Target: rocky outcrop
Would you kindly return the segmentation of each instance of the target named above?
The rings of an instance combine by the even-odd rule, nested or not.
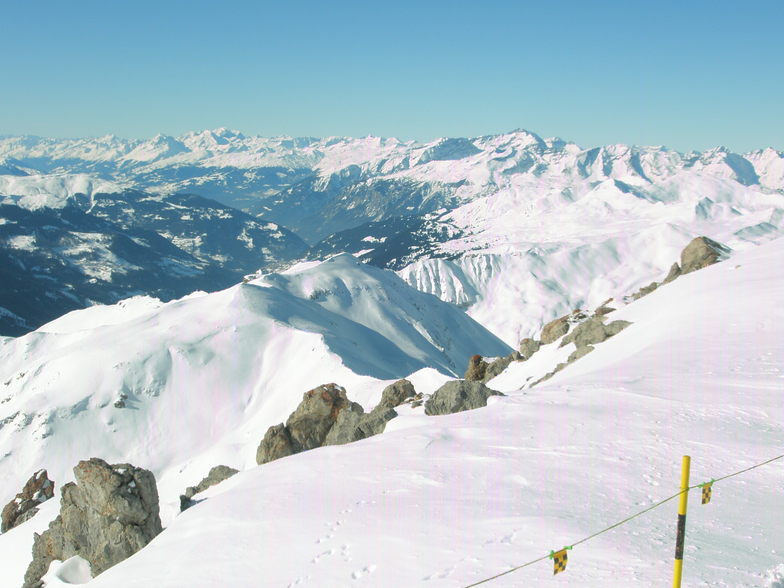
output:
[[[564,315],[546,324],[542,329],[540,336],[541,344],[550,344],[567,333],[569,329],[569,324],[568,320],[570,315]]]
[[[197,485],[186,488],[185,494],[180,496],[180,501],[181,511],[193,505],[192,498],[197,494],[229,478],[238,473],[238,470],[224,465],[219,465],[210,469],[207,476],[200,481]]]
[[[342,444],[362,439],[383,432],[386,422],[398,415],[393,409],[382,403],[370,413],[366,414],[361,406],[347,398],[345,389],[335,384],[326,384],[306,392],[301,403],[285,423],[270,427],[258,448],[256,458],[258,465],[297,453],[326,445]],[[393,391],[388,394],[388,401],[392,401]],[[399,380],[400,388],[405,387]]]
[[[259,465],[265,463],[291,455],[298,452],[295,448],[288,430],[284,423],[270,427],[267,431],[257,450],[256,457],[256,461]]]
[[[704,236],[701,236],[694,239],[685,247],[681,253],[681,273],[686,274],[703,268],[716,263],[729,253],[730,249],[724,245]]]
[[[481,381],[484,379],[486,370],[488,365],[484,360],[481,355],[474,355],[470,358],[468,368],[464,375],[464,379],[474,381]]]
[[[382,393],[381,401],[379,402],[379,406],[393,409],[407,401],[416,397],[417,393],[412,383],[405,379],[401,379],[385,388]]]
[[[454,380],[442,385],[425,403],[425,414],[432,416],[449,414],[486,406],[488,397],[503,394],[489,388],[480,382],[465,380]]]
[[[671,267],[667,275],[662,282],[652,282],[631,295],[631,299],[636,301],[656,290],[659,286],[670,283],[682,275],[701,269],[722,260],[730,251],[728,247],[705,236],[700,236],[692,240],[681,252],[680,266],[676,261]]]
[[[603,302],[600,306],[596,308],[594,312],[594,316],[604,316],[616,310],[615,308],[608,306],[610,302],[612,302],[614,298],[609,298]]]
[[[605,325],[603,322],[603,317],[594,316],[578,325],[569,333],[564,337],[560,345],[562,347],[570,343],[574,343],[578,348],[603,342],[608,338],[616,334],[631,324],[629,321],[617,320]]]
[[[667,275],[661,284],[666,284],[671,282],[677,278],[682,274],[681,268],[676,261],[671,267]]]
[[[540,341],[530,338],[525,338],[520,341],[519,348],[519,352],[522,360],[527,360],[536,352],[540,349],[541,345]]]
[[[40,580],[53,560],[65,560],[77,554],[90,563],[92,575],[96,576],[140,550],[161,532],[157,487],[152,472],[126,464],[109,465],[99,458],[82,461],[73,469],[77,481],[61,487],[61,512],[42,535],[34,534],[33,559],[25,575],[24,588],[40,587]]]
[[[5,532],[32,518],[38,511],[38,505],[52,498],[54,494],[54,482],[48,479],[47,470],[43,469],[34,473],[24,486],[21,492],[3,508],[0,518],[0,534]]]
[[[636,292],[632,294],[632,300],[637,300],[649,294],[654,291],[658,288],[660,284],[654,281],[648,285],[641,288]]]

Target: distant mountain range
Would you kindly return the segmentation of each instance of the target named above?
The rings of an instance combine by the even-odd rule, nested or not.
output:
[[[273,269],[295,260],[349,252],[374,265],[397,270],[411,285],[466,308],[471,315],[512,344],[557,312],[592,303],[643,284],[666,269],[689,239],[702,233],[737,249],[778,236],[784,227],[784,154],[769,148],[738,155],[724,148],[683,154],[663,147],[607,146],[587,149],[557,138],[546,139],[522,130],[495,136],[443,139],[425,143],[377,138],[261,138],[219,128],[174,138],[160,135],[148,140],[7,137],[0,139],[0,187],[5,221],[0,227],[1,270],[15,286],[0,302],[3,333],[19,333],[71,308],[142,292],[168,298],[195,289],[219,289],[258,269]],[[517,301],[523,311],[513,322],[495,316],[496,297]],[[37,308],[54,295],[46,318],[24,307]],[[67,214],[72,228],[56,220]]]

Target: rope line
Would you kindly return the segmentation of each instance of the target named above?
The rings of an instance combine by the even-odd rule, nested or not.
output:
[[[636,513],[612,525],[576,542],[566,548],[570,549],[624,524],[670,501],[691,490],[702,486],[704,484],[696,484],[664,499],[643,510]],[[512,568],[508,570],[466,586],[464,588],[472,588],[491,581],[503,576],[551,557],[552,555],[548,554]],[[780,459],[784,458],[784,454],[778,456],[736,472],[721,477],[712,481],[714,483],[736,476]]]

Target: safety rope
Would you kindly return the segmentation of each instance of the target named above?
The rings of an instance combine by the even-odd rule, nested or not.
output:
[[[636,513],[608,527],[565,547],[565,549],[572,549],[573,547],[588,541],[600,535],[624,524],[678,497],[682,494],[696,488],[703,486],[705,484],[696,484],[686,489],[664,499],[643,510]],[[471,588],[486,583],[513,572],[552,557],[552,551],[551,553],[517,566],[503,572],[466,586],[465,588]],[[711,481],[715,483],[749,471],[780,459],[784,458],[784,454],[776,457]]]

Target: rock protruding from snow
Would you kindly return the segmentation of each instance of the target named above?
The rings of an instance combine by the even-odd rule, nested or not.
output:
[[[481,382],[466,380],[454,380],[443,384],[425,403],[425,414],[432,416],[449,414],[487,406],[487,400],[490,396],[503,395],[502,393],[491,389]]]
[[[543,326],[540,338],[541,344],[549,344],[555,341],[567,333],[569,329],[569,315],[566,315],[559,317]]]
[[[617,320],[605,325],[601,317],[594,316],[577,325],[574,329],[563,338],[560,346],[562,347],[570,343],[574,343],[579,348],[600,343],[616,334],[631,324],[630,322],[622,320]]]
[[[469,360],[468,367],[464,375],[464,379],[472,381],[483,381],[488,365],[484,360],[481,355],[473,355]]]
[[[724,259],[731,252],[728,247],[705,236],[700,236],[693,239],[681,252],[681,261],[680,265],[676,262],[671,267],[667,275],[661,283],[654,281],[631,295],[632,300],[637,300],[653,292],[660,286],[671,282],[683,275],[712,265]]]
[[[191,486],[186,489],[185,494],[180,496],[181,511],[186,509],[194,504],[191,500],[195,495],[229,478],[238,473],[238,470],[224,465],[219,465],[210,469],[207,476],[200,481],[196,486]]]
[[[681,273],[686,274],[703,268],[716,263],[724,258],[730,252],[729,248],[705,236],[701,236],[692,240],[683,250],[681,254]]]
[[[25,484],[21,492],[3,508],[0,518],[0,534],[5,532],[32,518],[38,511],[38,505],[52,498],[54,493],[54,482],[49,479],[46,469],[42,469],[34,473]]]
[[[382,404],[366,415],[362,406],[348,399],[344,388],[331,382],[306,392],[301,403],[284,424],[275,425],[268,430],[257,451],[256,461],[259,465],[284,457],[326,445],[337,445],[355,441],[384,432],[385,424],[397,415],[393,409]]]
[[[383,391],[381,399],[378,406],[393,409],[410,399],[416,397],[417,393],[412,383],[406,379],[401,379],[386,387]]]
[[[127,464],[110,465],[101,459],[93,458],[80,462],[74,469],[76,481],[61,487],[61,512],[42,535],[34,534],[33,559],[25,575],[24,588],[38,587],[51,562],[55,560],[64,561],[77,554],[89,562],[93,576],[97,575],[134,554],[150,542],[162,529],[159,514],[158,494],[154,476],[150,471]]]
[[[530,338],[525,338],[520,341],[519,347],[519,351],[522,360],[526,360],[530,358],[533,354],[539,350],[541,345],[540,341]]]

